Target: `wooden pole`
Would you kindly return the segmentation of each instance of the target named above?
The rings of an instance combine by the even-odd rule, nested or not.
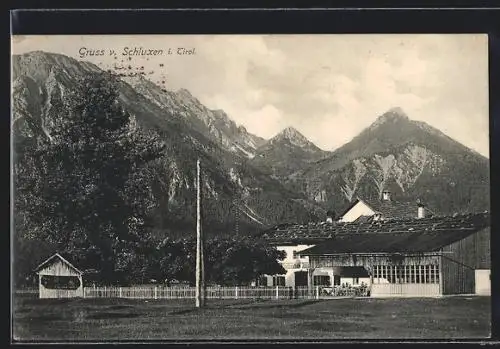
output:
[[[203,239],[201,225],[201,179],[200,181],[201,174],[200,165],[200,161],[198,158],[197,163],[197,181],[196,179],[197,187],[197,218],[196,222],[197,238],[196,265],[196,307],[202,307],[204,304],[204,275],[203,268],[204,270],[203,257]]]
[[[201,224],[202,214],[201,207],[202,209],[201,201],[202,203],[202,197],[201,170],[200,173],[200,185],[199,208],[199,217],[200,226],[199,224],[200,238],[200,254],[201,276],[201,305],[204,306],[206,301],[206,290],[205,277],[204,254],[204,239],[203,232]]]

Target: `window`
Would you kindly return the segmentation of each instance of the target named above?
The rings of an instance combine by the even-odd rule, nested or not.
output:
[[[338,275],[334,275],[334,286],[339,286],[341,283],[341,277]]]
[[[268,286],[267,282],[267,277],[265,276],[261,276],[258,280],[258,286]]]
[[[285,276],[273,276],[273,286],[285,286]]]
[[[423,283],[421,277],[421,266],[419,265],[415,266],[414,265],[415,279],[415,283]]]
[[[353,285],[358,285],[359,283],[359,278],[358,277],[354,277],[353,280]]]
[[[57,276],[43,275],[41,281],[43,286],[48,289],[63,289],[76,290],[80,285],[80,281],[78,277],[72,276]]]
[[[330,276],[326,275],[316,275],[315,277],[314,275],[313,282],[314,286],[329,286],[331,285],[330,280]]]
[[[429,283],[439,283],[439,273],[438,266],[436,265],[427,265],[426,268],[426,282]]]
[[[293,250],[293,258],[295,259],[299,258],[299,256],[296,250]]]
[[[439,283],[439,269],[438,265],[404,265],[402,266],[378,265],[373,267],[373,273],[374,283],[423,283],[421,284]]]

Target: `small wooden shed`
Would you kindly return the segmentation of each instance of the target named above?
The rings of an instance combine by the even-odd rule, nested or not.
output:
[[[84,297],[82,272],[78,269],[59,253],[55,253],[39,265],[35,270],[39,280],[39,298],[65,298]]]

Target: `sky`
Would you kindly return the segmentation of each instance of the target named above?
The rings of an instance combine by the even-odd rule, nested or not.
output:
[[[119,65],[143,66],[148,78],[170,90],[185,88],[210,109],[223,109],[237,124],[245,126],[249,132],[269,139],[288,126],[294,127],[322,149],[333,150],[348,142],[384,112],[394,107],[401,107],[411,119],[423,121],[489,158],[488,63],[488,40],[485,34],[355,34],[315,35],[134,35],[40,36],[15,36],[12,41],[12,52],[16,54],[39,50],[64,54],[78,59],[93,62],[103,68]],[[157,56],[124,55],[126,50],[137,48],[157,50]],[[194,54],[180,54],[179,48],[194,50]],[[110,50],[115,50],[116,56],[110,54]]]

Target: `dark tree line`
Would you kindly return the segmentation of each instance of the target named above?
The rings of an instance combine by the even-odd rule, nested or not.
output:
[[[248,284],[264,274],[281,274],[286,272],[277,261],[285,258],[284,252],[275,249],[264,241],[250,237],[235,236],[231,237],[212,237],[204,242],[205,272],[205,279],[207,283],[221,285],[233,285]],[[152,255],[150,269],[152,273],[147,276],[159,281],[180,280],[195,284],[196,239],[190,239],[166,239],[158,244],[155,251]]]

